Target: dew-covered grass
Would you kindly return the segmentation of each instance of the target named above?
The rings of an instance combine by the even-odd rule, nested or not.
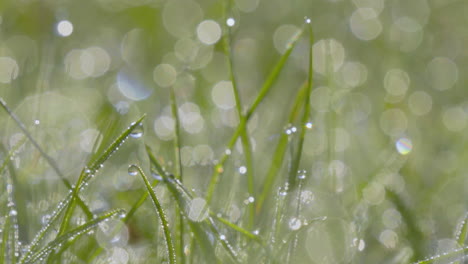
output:
[[[8,1],[0,2],[0,228],[0,263],[402,263],[466,263],[468,254],[468,186],[465,138],[468,116],[463,69],[468,65],[464,48],[468,38],[464,25],[468,5],[462,1],[415,0],[335,1],[226,0],[84,1]]]

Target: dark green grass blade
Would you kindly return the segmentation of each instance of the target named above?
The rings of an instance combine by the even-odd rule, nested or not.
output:
[[[53,251],[59,249],[65,245],[70,240],[75,241],[79,237],[85,234],[95,227],[100,223],[112,217],[119,216],[125,213],[125,211],[121,209],[115,209],[104,214],[94,219],[89,221],[82,225],[77,227],[58,237],[54,240],[49,243],[43,248],[35,253],[28,259],[26,263],[34,263],[41,259],[43,259],[49,255]]]
[[[456,239],[459,245],[461,246],[465,245],[465,242],[468,236],[468,212],[467,212],[464,217],[460,225],[459,230],[456,235]]]
[[[181,139],[180,122],[174,88],[173,86],[170,91],[170,98],[172,115],[175,122],[175,127],[174,150],[174,162],[176,166],[175,175],[182,183],[183,179],[183,169],[180,152],[181,150]],[[177,246],[176,251],[177,249],[177,256],[180,256],[181,263],[185,263],[184,244],[184,220],[179,211],[175,211],[178,219],[177,231],[178,235]]]
[[[408,228],[408,233],[407,237],[411,245],[414,252],[413,257],[414,260],[423,258],[424,254],[423,253],[424,236],[416,222],[415,218],[411,209],[407,206],[403,200],[399,195],[388,188],[385,189],[387,197],[395,206],[402,216],[402,220],[403,219]]]
[[[90,162],[88,166],[83,169],[79,178],[73,190],[74,195],[72,200],[68,206],[65,215],[61,224],[60,229],[58,235],[64,234],[66,229],[68,228],[69,222],[74,211],[76,201],[75,197],[79,197],[78,195],[81,190],[85,187],[87,182],[94,177],[94,176],[103,165],[104,162],[108,160],[113,153],[123,144],[132,132],[137,126],[141,126],[142,121],[146,117],[144,115],[134,122],[115,140],[110,145],[95,161]]]
[[[296,186],[298,170],[302,156],[303,147],[305,138],[305,133],[307,129],[305,124],[309,121],[310,113],[310,98],[313,86],[313,50],[314,38],[311,24],[307,24],[309,29],[309,59],[308,78],[307,87],[304,98],[304,104],[303,115],[301,121],[301,125],[299,129],[299,133],[300,133],[297,145],[297,149],[292,160],[289,177],[289,186],[291,192]]]
[[[283,164],[284,158],[288,144],[289,140],[288,135],[282,131],[275,151],[273,155],[271,164],[264,181],[262,185],[263,189],[260,195],[256,207],[257,214],[261,211],[264,203],[271,193],[274,183],[279,172]],[[304,94],[308,89],[306,88],[309,87],[305,84],[299,91],[297,95],[288,119],[288,124],[294,123],[294,121],[297,117],[299,113],[303,100]]]
[[[281,56],[279,60],[272,70],[263,84],[261,90],[252,104],[244,116],[230,140],[226,147],[231,150],[237,139],[241,134],[241,131],[244,130],[247,122],[255,111],[260,103],[262,102],[267,95],[278,78],[288,59],[304,30],[301,30],[291,41],[285,53]],[[213,197],[213,195],[216,185],[219,180],[219,176],[222,172],[222,168],[229,155],[224,153],[217,164],[214,168],[209,185],[207,190],[206,199],[207,203],[210,204]]]
[[[143,204],[149,195],[149,192],[143,192],[143,193],[140,197],[132,206],[130,210],[126,213],[124,218],[122,218],[122,222],[126,224],[130,221],[129,220],[133,217],[136,212]],[[93,253],[89,257],[87,262],[90,263],[98,256],[99,256],[103,249],[102,247],[97,247]],[[159,183],[160,182],[156,180],[152,183],[151,187],[154,189]]]
[[[162,226],[165,239],[166,243],[167,251],[169,259],[169,263],[173,264],[176,263],[176,256],[174,251],[174,246],[169,228],[169,224],[168,223],[167,218],[159,201],[147,177],[139,166],[135,165],[130,165],[129,170],[134,169],[138,171],[142,178],[144,182],[150,197],[156,210],[156,213],[159,217]]]
[[[66,179],[54,160],[42,149],[29,132],[26,127],[7,105],[5,101],[0,97],[0,105],[8,114],[14,121],[29,140],[51,167],[59,177],[64,184],[69,190],[73,189],[68,179]],[[79,196],[76,195],[77,203],[89,219],[93,216],[88,206],[83,202]]]
[[[228,254],[229,254],[234,262],[238,263],[238,255],[230,245],[226,239],[222,239],[218,229],[214,223],[212,217],[208,216],[203,222],[195,222],[187,218],[187,221],[194,235],[198,245],[202,250],[208,264],[210,263],[220,262],[214,253],[214,248],[212,243],[208,237],[208,234],[214,235],[219,241]],[[147,147],[147,151],[150,158],[150,161],[154,166],[159,174],[163,177],[167,187],[175,199],[181,212],[185,215],[184,209],[193,197],[181,183],[176,179],[168,175],[162,168],[151,151],[149,147]]]
[[[454,263],[454,262],[462,259],[468,256],[468,246],[462,248],[445,253],[428,258],[428,259],[417,262],[414,264],[422,264],[441,263]]]
[[[242,112],[242,104],[236,79],[234,73],[234,67],[233,56],[231,46],[231,33],[230,26],[229,28],[225,22],[224,25],[224,30],[225,34],[223,36],[224,52],[227,59],[227,64],[230,80],[231,80],[238,118],[240,122],[246,122],[245,117]],[[253,159],[252,148],[249,136],[248,137],[247,127],[243,125],[240,132],[242,147],[246,164],[247,172],[246,171],[247,181],[247,188],[249,196],[256,197],[255,191],[254,180],[254,172]],[[255,202],[249,204],[249,216],[248,225],[250,229],[254,223],[255,209]],[[230,6],[231,2],[229,0],[225,0],[226,8],[224,8],[223,20],[226,21],[228,17],[227,16],[228,10],[232,7]]]

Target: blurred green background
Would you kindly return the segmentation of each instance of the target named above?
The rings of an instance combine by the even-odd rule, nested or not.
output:
[[[168,171],[174,170],[173,154],[174,122],[171,114],[169,90],[174,88],[181,122],[181,151],[185,185],[203,198],[216,160],[225,152],[227,143],[239,122],[221,38],[229,24],[231,30],[234,71],[245,110],[252,103],[267,76],[307,17],[311,19],[315,35],[314,54],[314,89],[311,95],[312,128],[307,131],[300,168],[307,175],[297,196],[303,206],[298,215],[292,208],[285,210],[282,220],[285,235],[308,222],[297,238],[296,263],[405,263],[461,247],[456,240],[456,229],[468,210],[467,144],[468,106],[464,69],[468,66],[468,2],[461,0],[236,0],[225,18],[223,1],[205,0],[124,0],[68,1],[0,0],[0,95],[72,183],[93,152],[95,139],[107,145],[131,122],[146,113],[143,139],[130,139],[108,162],[82,196],[96,213],[119,207],[128,209],[144,189],[141,180],[126,173],[128,165],[136,163],[149,168],[143,142],[151,146]],[[276,84],[250,120],[248,128],[254,155],[256,189],[260,191],[280,134],[288,127],[287,116],[300,85],[307,80],[309,39],[301,37]],[[67,190],[47,163],[30,143],[25,143],[13,161],[18,182],[16,189],[21,241],[27,244]],[[106,250],[96,263],[151,263],[163,255],[151,246],[158,243],[158,226],[148,201],[128,225],[128,241]],[[242,147],[239,141],[227,161],[211,208],[241,226],[250,195],[247,191]],[[1,141],[5,149],[11,149],[23,134],[5,111],[0,116]],[[276,191],[268,202],[268,210],[253,230],[267,236],[275,211]],[[157,191],[167,209],[175,206],[163,187]],[[78,251],[69,250],[69,263],[81,263]],[[275,190],[286,182],[286,172],[275,182]],[[287,169],[292,155],[287,151],[283,166]],[[113,259],[115,254],[127,254],[127,261]],[[2,194],[2,214],[6,212],[6,194]],[[318,217],[327,217],[323,222],[312,223]],[[235,248],[244,251],[240,242]]]

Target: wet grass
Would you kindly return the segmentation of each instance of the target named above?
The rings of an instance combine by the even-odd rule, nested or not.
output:
[[[348,223],[337,226],[342,220],[333,215],[333,208],[329,208],[330,216],[303,217],[303,211],[308,209],[304,201],[304,187],[307,183],[307,171],[301,170],[305,158],[304,150],[310,125],[311,113],[310,98],[314,87],[313,74],[313,41],[312,24],[306,22],[267,76],[257,95],[249,107],[241,99],[233,56],[229,27],[224,27],[223,48],[236,105],[236,114],[239,122],[228,141],[221,144],[224,150],[206,175],[192,175],[184,171],[181,149],[186,139],[182,132],[175,90],[170,91],[171,112],[175,124],[172,156],[161,153],[155,140],[146,141],[143,127],[145,116],[138,117],[119,133],[111,116],[102,111],[103,120],[107,120],[107,131],[103,131],[102,144],[97,138],[90,156],[73,184],[69,180],[54,160],[4,101],[0,100],[4,111],[25,136],[9,150],[3,147],[4,156],[0,171],[4,181],[3,185],[6,195],[1,199],[3,211],[7,212],[1,222],[0,263],[105,263],[110,262],[109,249],[97,242],[97,230],[112,218],[121,222],[120,230],[112,230],[111,238],[123,228],[141,229],[127,247],[135,247],[140,243],[148,247],[144,257],[135,257],[134,263],[302,263],[311,259],[317,263],[360,263],[365,245],[354,244],[355,239],[366,238],[369,243],[377,243],[372,228],[366,228],[357,215],[346,215]],[[20,241],[20,235],[28,226],[17,224],[26,215],[18,214],[16,192],[22,188],[14,176],[15,167],[11,165],[18,150],[27,142],[32,145],[60,179],[66,192],[50,213],[48,219],[30,241]],[[249,121],[269,96],[286,67],[289,58],[299,41],[304,39],[308,42],[307,56],[308,64],[307,76],[288,105],[287,115],[274,142],[271,153],[263,154],[262,160],[266,169],[256,163],[259,154],[252,150],[253,137],[248,130]],[[428,236],[418,224],[418,213],[406,203],[404,195],[384,186],[385,200],[399,212],[406,231],[405,242],[412,254],[387,263],[450,263],[462,260],[468,253],[467,241],[468,231],[467,216],[463,218],[453,239],[457,241],[457,247],[423,260],[432,253],[427,246]],[[125,205],[102,211],[92,209],[88,196],[92,196],[88,189],[99,190],[97,178],[106,168],[106,164],[123,149],[129,138],[135,138],[145,157],[128,163],[128,176],[140,176],[144,186],[125,197]],[[234,159],[232,152],[239,139],[242,151],[239,158],[246,168],[245,187],[234,185],[233,173],[227,173],[230,159]],[[246,190],[248,197],[243,208],[239,210],[239,217],[231,217],[228,208],[234,203],[225,197],[233,194],[236,187]],[[358,205],[364,203],[363,192],[377,178],[370,178],[369,184],[356,190],[355,200],[347,201],[340,197],[342,204]],[[331,234],[323,240],[331,246],[322,250],[321,245],[308,245],[310,235]],[[191,189],[187,183],[191,176],[205,183],[203,191]],[[151,212],[152,218],[145,218],[148,195],[155,208]],[[226,6],[224,19],[228,17],[230,7]],[[313,254],[321,252],[323,257],[315,259]],[[75,218],[84,218],[79,224]],[[390,165],[383,165],[383,169],[389,169]]]

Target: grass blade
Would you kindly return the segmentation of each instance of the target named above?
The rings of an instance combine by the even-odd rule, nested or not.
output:
[[[257,213],[261,211],[263,204],[268,196],[270,195],[272,189],[278,173],[282,166],[289,140],[289,135],[282,132],[279,139],[276,149],[273,156],[271,164],[266,177],[263,183],[263,190],[260,195],[258,201],[256,209]],[[303,100],[304,93],[308,90],[306,84],[299,90],[288,119],[289,124],[293,123],[297,116],[298,116],[300,107]]]
[[[165,238],[168,255],[169,259],[169,263],[173,264],[176,263],[176,256],[174,250],[174,245],[172,240],[168,222],[166,216],[160,203],[147,177],[139,166],[135,165],[129,165],[129,171],[138,171],[142,178],[149,194],[155,207],[157,215],[158,215],[162,226]]]
[[[81,190],[85,187],[87,182],[94,177],[94,176],[103,165],[103,163],[109,159],[126,140],[130,135],[137,127],[142,125],[142,122],[146,115],[144,115],[134,122],[116,139],[110,145],[95,161],[89,163],[89,166],[87,166],[83,169],[74,189],[72,190],[73,194],[73,197],[67,208],[63,221],[62,221],[58,235],[62,235],[68,227],[69,223],[75,207],[75,202],[78,201],[75,197],[79,197],[78,195]]]
[[[312,28],[310,24],[306,22],[308,26],[309,30],[309,58],[308,79],[307,86],[304,98],[304,104],[303,115],[301,121],[301,125],[299,129],[300,133],[297,145],[297,149],[292,162],[289,177],[289,187],[292,191],[296,186],[298,170],[300,163],[302,155],[303,147],[305,138],[306,126],[310,116],[310,98],[313,86],[313,50],[314,38]]]
[[[10,116],[33,145],[39,152],[59,177],[64,184],[69,190],[73,189],[68,179],[66,179],[54,160],[42,149],[29,132],[26,127],[7,105],[5,101],[0,97],[0,105],[8,114]],[[89,219],[93,216],[88,206],[83,202],[79,196],[75,196],[78,204]]]
[[[229,26],[224,22],[224,31],[227,32],[223,35],[224,51],[225,55],[227,59],[227,64],[230,80],[231,80],[238,118],[240,122],[246,123],[245,117],[242,112],[242,104],[236,79],[234,73],[234,67],[233,56],[231,46],[231,31]],[[249,196],[256,197],[255,193],[254,178],[254,170],[252,152],[252,148],[249,136],[248,137],[247,127],[244,125],[240,131],[242,147],[246,164],[247,188]],[[251,228],[254,222],[255,210],[255,202],[251,202],[253,203],[249,203],[249,214],[248,227]],[[231,2],[227,0],[226,8],[224,8],[224,12],[223,17],[225,22],[227,19],[227,13]]]
[[[125,211],[121,209],[115,209],[87,222],[86,223],[75,228],[66,233],[59,236],[54,240],[49,243],[43,248],[39,251],[35,253],[28,259],[26,263],[33,263],[48,256],[51,252],[64,246],[67,242],[67,241],[71,240],[75,241],[78,237],[88,232],[95,227],[100,223],[110,218],[117,216],[124,215]]]
[[[248,121],[251,117],[257,108],[260,103],[262,102],[273,86],[278,78],[286,62],[301,36],[304,30],[301,30],[297,35],[292,38],[285,53],[281,56],[279,60],[272,70],[263,84],[258,95],[244,116],[230,140],[226,147],[231,150],[237,140],[237,138],[241,135],[241,131],[246,128],[245,127]],[[207,203],[210,204],[212,200],[214,191],[216,185],[219,180],[219,176],[222,172],[223,166],[229,155],[224,153],[217,164],[214,168],[209,185],[207,190],[206,199]]]
[[[444,263],[452,263],[465,257],[468,256],[468,246],[456,250],[438,255],[428,258],[428,259],[417,262],[414,264],[425,264],[438,263],[442,263],[439,261],[444,261]]]
[[[176,177],[182,182],[183,181],[183,177],[181,155],[180,150],[181,152],[181,143],[180,122],[176,100],[175,96],[174,87],[170,88],[170,98],[172,115],[175,122],[175,127],[174,150],[174,161],[176,168],[175,173]],[[184,220],[179,211],[176,211],[176,213],[178,220],[177,232],[178,231],[177,251],[177,255],[181,257],[181,263],[185,263],[184,244]]]
[[[468,212],[467,212],[464,217],[461,223],[460,224],[459,230],[456,235],[456,239],[459,245],[462,246],[464,245],[466,240],[468,236]]]

